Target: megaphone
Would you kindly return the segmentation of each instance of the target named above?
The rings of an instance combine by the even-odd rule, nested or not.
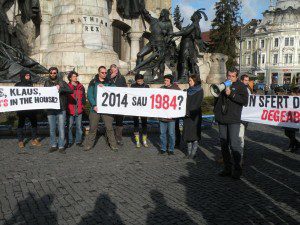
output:
[[[220,93],[224,90],[226,89],[224,88],[230,87],[232,84],[233,83],[229,80],[226,81],[220,84],[216,85],[217,84],[212,84],[210,87],[210,91],[213,96],[215,97],[219,97]]]

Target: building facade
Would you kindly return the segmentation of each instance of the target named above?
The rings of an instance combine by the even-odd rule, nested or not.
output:
[[[300,83],[300,0],[277,0],[274,5],[271,5],[269,9],[263,13],[263,20],[252,20],[242,28],[242,51],[241,73],[246,73],[264,80],[265,83],[270,84],[283,84]]]

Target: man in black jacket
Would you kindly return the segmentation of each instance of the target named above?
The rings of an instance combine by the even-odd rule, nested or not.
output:
[[[241,114],[243,106],[248,104],[248,94],[246,86],[238,80],[238,71],[234,68],[227,71],[227,80],[231,80],[232,84],[230,88],[226,88],[225,90],[221,92],[220,96],[217,98],[216,103],[214,110],[215,118],[219,125],[219,129],[221,146],[222,155],[224,162],[225,169],[218,174],[221,176],[231,176],[236,179],[239,179],[242,174],[241,159],[243,150],[242,143],[242,136],[240,132],[241,118]],[[233,161],[233,171],[232,168],[231,157],[232,155]],[[231,150],[231,154],[230,153],[230,148]]]
[[[66,118],[67,100],[67,96],[68,94],[72,94],[73,92],[69,87],[67,83],[58,77],[58,69],[55,67],[51,67],[49,70],[49,79],[45,81],[44,87],[49,87],[56,86],[59,93],[60,105],[60,109],[53,109],[47,110],[47,114],[50,130],[50,144],[51,146],[49,152],[53,152],[57,150],[57,144],[58,146],[59,152],[65,154],[65,126]],[[58,140],[58,144],[56,141],[56,122],[57,120],[59,135]]]
[[[118,67],[114,64],[113,63],[110,67],[110,70],[109,68],[107,76],[108,82],[110,82],[113,86],[120,87],[127,87],[127,85],[125,77],[122,75],[121,74]],[[122,115],[115,115],[115,120],[116,126],[115,131],[117,144],[121,146],[123,145],[122,134],[123,128],[123,124],[124,116]]]

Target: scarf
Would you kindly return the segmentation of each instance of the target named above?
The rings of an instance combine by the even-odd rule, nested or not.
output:
[[[202,87],[199,85],[195,85],[197,86],[189,87],[187,90],[187,94],[189,95],[193,95],[198,92],[202,90]]]

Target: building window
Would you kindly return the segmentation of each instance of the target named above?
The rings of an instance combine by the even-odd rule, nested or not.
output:
[[[289,64],[293,63],[293,54],[285,54],[284,57],[285,64]]]
[[[291,38],[288,37],[286,38],[285,39],[285,46],[294,46],[294,37],[289,37]]]
[[[247,50],[250,50],[251,48],[251,41],[247,41]]]
[[[275,38],[274,41],[274,47],[278,47],[279,45],[279,38]]]
[[[289,54],[289,63],[293,63],[293,55],[291,54]]]
[[[265,46],[265,44],[264,40],[260,40],[260,48],[262,48],[262,50]]]
[[[291,84],[291,73],[284,73],[283,82],[285,84]]]
[[[294,46],[294,37],[291,37],[290,40],[290,46]]]
[[[278,54],[274,54],[273,57],[273,63],[276,64],[278,63]]]
[[[250,55],[247,55],[246,58],[246,66],[250,66],[251,64],[251,59]]]
[[[262,64],[265,64],[265,54],[262,54]]]

